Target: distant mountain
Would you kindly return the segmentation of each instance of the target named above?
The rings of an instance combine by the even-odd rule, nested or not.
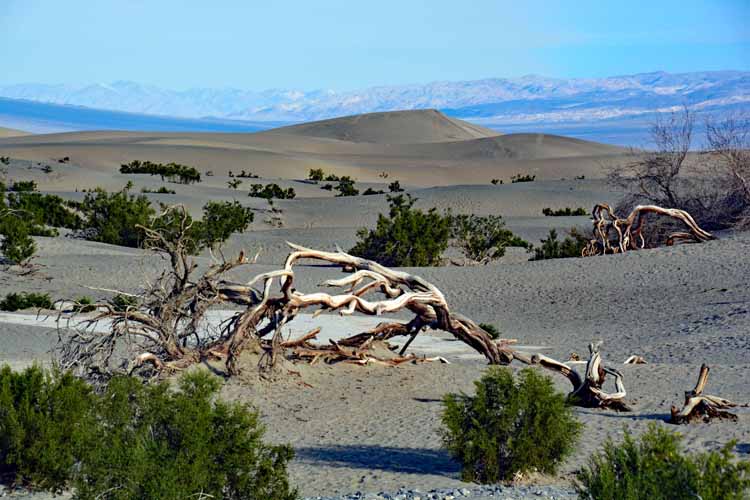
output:
[[[674,74],[662,72],[594,79],[560,79],[532,76],[510,79],[493,79],[398,86],[383,86],[348,92],[288,90],[247,91],[235,89],[210,89],[204,88],[176,91],[124,81],[82,86],[31,84],[0,86],[0,96],[10,98],[138,113],[196,118],[211,117],[245,120],[308,121],[370,112],[432,108],[446,110],[450,115],[496,123],[533,123],[618,118],[637,115],[686,104],[698,108],[722,106],[744,106],[750,104],[750,72],[721,71]]]

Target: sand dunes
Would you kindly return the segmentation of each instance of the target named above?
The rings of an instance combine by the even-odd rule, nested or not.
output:
[[[24,131],[13,129],[8,128],[0,127],[0,138],[11,137],[15,137],[29,135],[29,133]]]

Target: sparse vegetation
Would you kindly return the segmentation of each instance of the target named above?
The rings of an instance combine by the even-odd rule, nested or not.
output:
[[[324,171],[321,169],[310,169],[308,175],[308,179],[315,182],[319,182],[323,180],[325,175]]]
[[[52,309],[53,305],[52,301],[49,295],[45,293],[23,292],[19,293],[11,293],[4,297],[0,302],[0,310],[13,312],[14,311],[33,308],[42,309]]]
[[[250,178],[255,179],[259,178],[259,176],[251,172],[247,173],[244,169],[236,176],[239,178]]]
[[[141,189],[141,193],[147,194],[151,193],[156,194],[176,194],[176,190],[169,189],[163,186],[162,186],[156,190],[152,190],[148,188],[143,188]]]
[[[517,183],[532,182],[534,181],[536,177],[535,175],[525,174],[516,174],[511,177],[511,183]]]
[[[100,396],[82,381],[67,373],[47,372],[35,366],[19,373],[5,366],[0,372],[0,467],[19,482],[58,493],[69,486],[80,499],[111,498],[126,500],[146,498],[205,498],[293,500],[297,493],[289,487],[286,468],[294,453],[288,445],[267,445],[263,440],[264,430],[257,413],[244,405],[225,403],[216,399],[220,382],[206,373],[193,373],[183,376],[176,391],[165,382],[146,386],[135,378],[117,377],[111,380]]]
[[[232,179],[226,183],[230,189],[235,189],[235,190],[242,184],[242,180],[236,179]]]
[[[194,167],[173,163],[164,164],[147,161],[142,162],[138,160],[134,160],[127,164],[122,164],[119,171],[124,174],[140,174],[159,175],[162,181],[167,180],[170,182],[178,182],[184,184],[189,184],[201,182],[201,175]]]
[[[212,201],[203,206],[203,219],[194,225],[195,239],[201,247],[214,248],[227,240],[232,234],[244,232],[253,221],[254,215],[251,208],[242,206],[238,201],[228,202],[216,202]]]
[[[496,185],[500,184],[501,186],[503,183],[503,181],[495,178],[491,180],[491,184]]]
[[[293,199],[297,196],[295,191],[292,187],[285,189],[281,188],[278,184],[273,183],[265,185],[259,184],[252,184],[249,194],[250,197],[254,197],[263,198],[268,200],[277,199]]]
[[[84,216],[83,228],[91,231],[87,238],[96,241],[117,245],[133,247],[140,247],[143,237],[143,231],[137,226],[147,226],[155,213],[146,195],[134,195],[125,190],[109,193],[100,188],[87,192],[82,202],[73,204]]]
[[[109,303],[115,311],[122,312],[126,311],[130,308],[135,308],[138,304],[138,298],[134,296],[121,294],[117,294],[109,300]]]
[[[736,442],[729,442],[718,451],[690,454],[686,453],[681,444],[682,436],[651,424],[648,431],[637,442],[627,430],[623,440],[619,445],[607,440],[602,452],[590,457],[588,465],[578,473],[578,488],[581,498],[596,500],[658,500],[698,498],[705,500],[744,500],[750,491],[750,462],[735,459],[731,452]]]
[[[17,181],[9,185],[7,189],[8,191],[17,192],[33,192],[37,190],[37,183],[32,180],[27,181]]]
[[[362,194],[363,195],[375,195],[384,194],[386,193],[382,190],[375,190],[371,188],[368,187]]]
[[[408,195],[388,195],[390,210],[388,215],[379,214],[376,228],[372,230],[361,228],[357,234],[360,241],[348,252],[375,261],[387,266],[432,266],[441,264],[441,256],[447,247],[451,231],[451,215],[443,215],[433,208],[426,212],[413,208],[416,198]]]
[[[0,249],[5,259],[14,264],[21,265],[26,265],[36,251],[36,244],[31,236],[31,227],[29,223],[17,214],[12,212],[8,212],[0,215],[0,236],[2,236],[2,241],[0,244]]]
[[[443,400],[443,441],[450,454],[462,464],[461,480],[484,483],[493,483],[512,478],[514,474],[535,471],[553,474],[562,460],[572,452],[582,426],[575,418],[566,401],[566,396],[555,391],[552,380],[531,369],[520,370],[516,381],[508,368],[491,367],[479,381],[475,382],[476,396],[461,394],[447,394]]]
[[[581,257],[583,250],[590,239],[585,236],[577,228],[571,228],[568,235],[564,240],[560,241],[556,230],[551,228],[547,238],[541,240],[542,245],[539,247],[534,247],[534,256],[531,260],[540,260],[562,258]]]
[[[359,194],[359,190],[355,188],[355,180],[347,176],[343,176],[338,179],[338,184],[333,188],[339,193],[334,196],[340,197],[355,196]]]
[[[543,215],[548,216],[582,216],[589,215],[589,213],[584,207],[579,207],[574,209],[567,207],[560,209],[554,209],[547,207],[542,210]]]
[[[497,216],[458,215],[451,218],[451,225],[452,229],[451,236],[456,244],[467,258],[480,263],[485,263],[503,257],[507,247],[516,247],[529,248],[530,244],[517,236],[511,231],[506,228],[502,216]]]
[[[394,181],[390,183],[388,187],[390,192],[393,193],[403,192],[404,190],[401,186],[399,181],[398,180],[394,180]]]
[[[333,189],[333,185],[331,184],[326,184],[321,186],[321,189],[329,191],[332,191]]]
[[[488,333],[493,340],[497,340],[499,338],[500,334],[500,333],[499,329],[492,324],[486,323],[480,323],[479,326]]]
[[[6,156],[0,156],[0,163],[1,163],[5,165],[9,165],[10,163],[10,157]]]

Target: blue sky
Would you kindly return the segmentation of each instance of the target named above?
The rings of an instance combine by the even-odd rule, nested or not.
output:
[[[0,84],[28,82],[55,83],[87,83],[129,80],[176,89],[204,87],[331,89],[344,90],[370,86],[539,74],[556,77],[596,77],[662,70],[673,72],[732,69],[750,71],[750,0],[548,1],[455,0],[394,1],[170,0],[0,0]]]

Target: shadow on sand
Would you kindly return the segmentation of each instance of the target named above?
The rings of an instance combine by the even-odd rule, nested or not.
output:
[[[295,448],[297,458],[305,462],[337,467],[372,469],[402,473],[431,474],[449,476],[454,476],[460,472],[460,468],[445,451],[419,448],[409,448],[387,447],[372,445],[334,445],[330,446]]]

